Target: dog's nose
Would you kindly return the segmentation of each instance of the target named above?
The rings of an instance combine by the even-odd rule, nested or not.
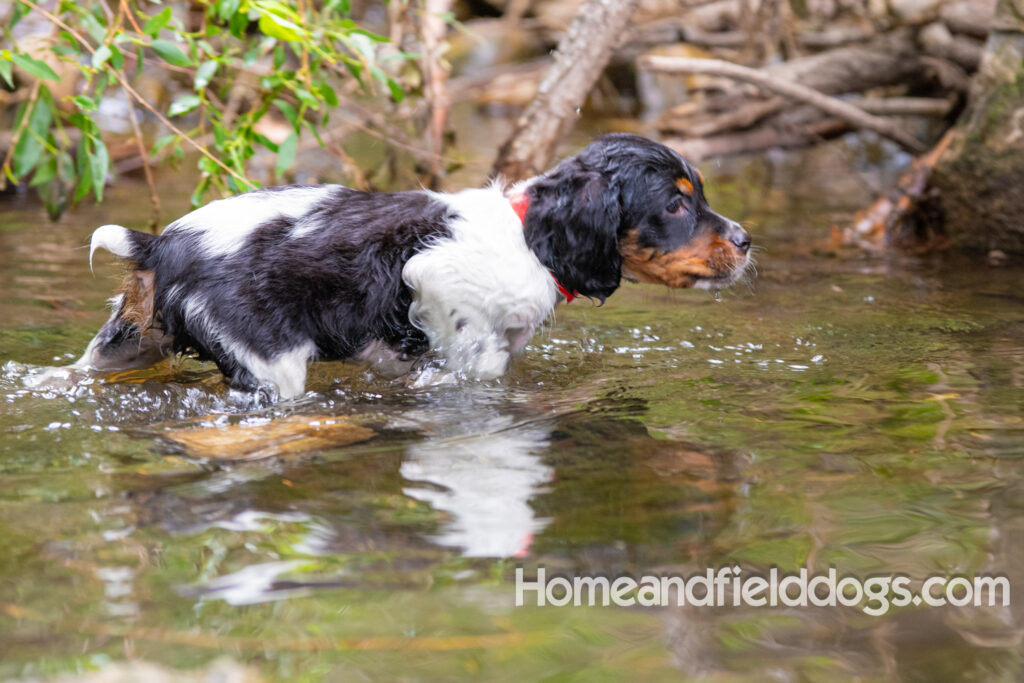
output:
[[[745,254],[749,249],[751,245],[751,238],[748,232],[737,224],[733,223],[730,227],[728,234],[729,241],[733,243],[740,252]]]

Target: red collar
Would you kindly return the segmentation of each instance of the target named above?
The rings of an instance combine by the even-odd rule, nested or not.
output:
[[[519,218],[520,222],[525,226],[525,216],[529,207],[529,197],[524,193],[517,193],[508,198],[509,203]],[[578,290],[571,292],[560,283],[553,273],[549,272],[558,290],[568,303],[572,302],[579,294]]]

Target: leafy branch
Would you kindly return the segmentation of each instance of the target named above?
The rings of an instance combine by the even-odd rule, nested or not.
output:
[[[18,0],[4,32],[14,49],[0,50],[0,80],[12,89],[29,79],[31,91],[16,113],[13,140],[1,168],[0,184],[26,182],[39,193],[52,217],[91,193],[100,201],[112,163],[99,125],[101,100],[120,91],[129,102],[133,138],[140,151],[154,203],[158,201],[149,160],[167,158],[171,164],[184,157],[183,144],[198,152],[199,180],[191,199],[197,206],[211,188],[225,193],[249,190],[259,185],[246,174],[246,163],[260,146],[276,155],[276,175],[280,177],[293,165],[301,136],[307,131],[323,146],[320,133],[328,124],[332,110],[339,106],[338,87],[356,87],[372,93],[381,85],[393,101],[401,101],[407,91],[386,69],[388,59],[410,60],[417,56],[388,49],[388,39],[359,27],[349,16],[348,1],[204,0],[202,15],[197,22],[168,4],[150,15],[138,9],[146,0],[119,0],[112,11],[102,0],[62,1],[51,11],[34,0]],[[54,27],[42,50],[20,50],[12,37],[18,22],[34,11]],[[136,85],[144,74],[159,69],[180,91],[165,109],[143,96]],[[137,105],[165,130],[146,155],[141,128],[134,112]],[[260,121],[272,112],[288,121],[287,135],[274,141],[261,131]],[[74,93],[55,99],[51,85],[64,77],[76,81]]]

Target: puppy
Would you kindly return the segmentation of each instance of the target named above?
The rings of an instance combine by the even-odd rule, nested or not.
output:
[[[674,287],[723,288],[739,279],[747,266],[751,236],[736,223],[713,212],[704,199],[702,175],[671,149],[642,137],[615,133],[602,137],[549,172],[505,189],[498,185],[448,194],[428,192],[366,193],[335,185],[278,187],[213,202],[171,223],[159,237],[107,224],[92,235],[90,255],[102,247],[127,262],[130,269],[113,303],[113,313],[73,367],[104,371],[145,367],[178,352],[213,360],[234,389],[270,391],[285,399],[303,394],[308,362],[386,355],[411,360],[431,349],[445,359],[447,368],[481,380],[499,376],[559,303],[579,296],[604,301],[625,279]]]

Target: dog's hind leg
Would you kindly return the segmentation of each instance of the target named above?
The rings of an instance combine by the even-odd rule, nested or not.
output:
[[[89,344],[82,357],[71,366],[78,369],[102,371],[113,371],[146,368],[171,355],[172,337],[155,326],[153,309],[154,283],[152,271],[131,270],[125,277],[120,293],[112,299],[113,313]]]
[[[265,394],[272,400],[297,398],[304,393],[308,362],[315,356],[316,348],[312,342],[306,342],[267,358],[235,343],[229,350],[219,345],[211,349],[214,359],[222,373],[228,378],[232,389],[247,392],[259,392]]]

